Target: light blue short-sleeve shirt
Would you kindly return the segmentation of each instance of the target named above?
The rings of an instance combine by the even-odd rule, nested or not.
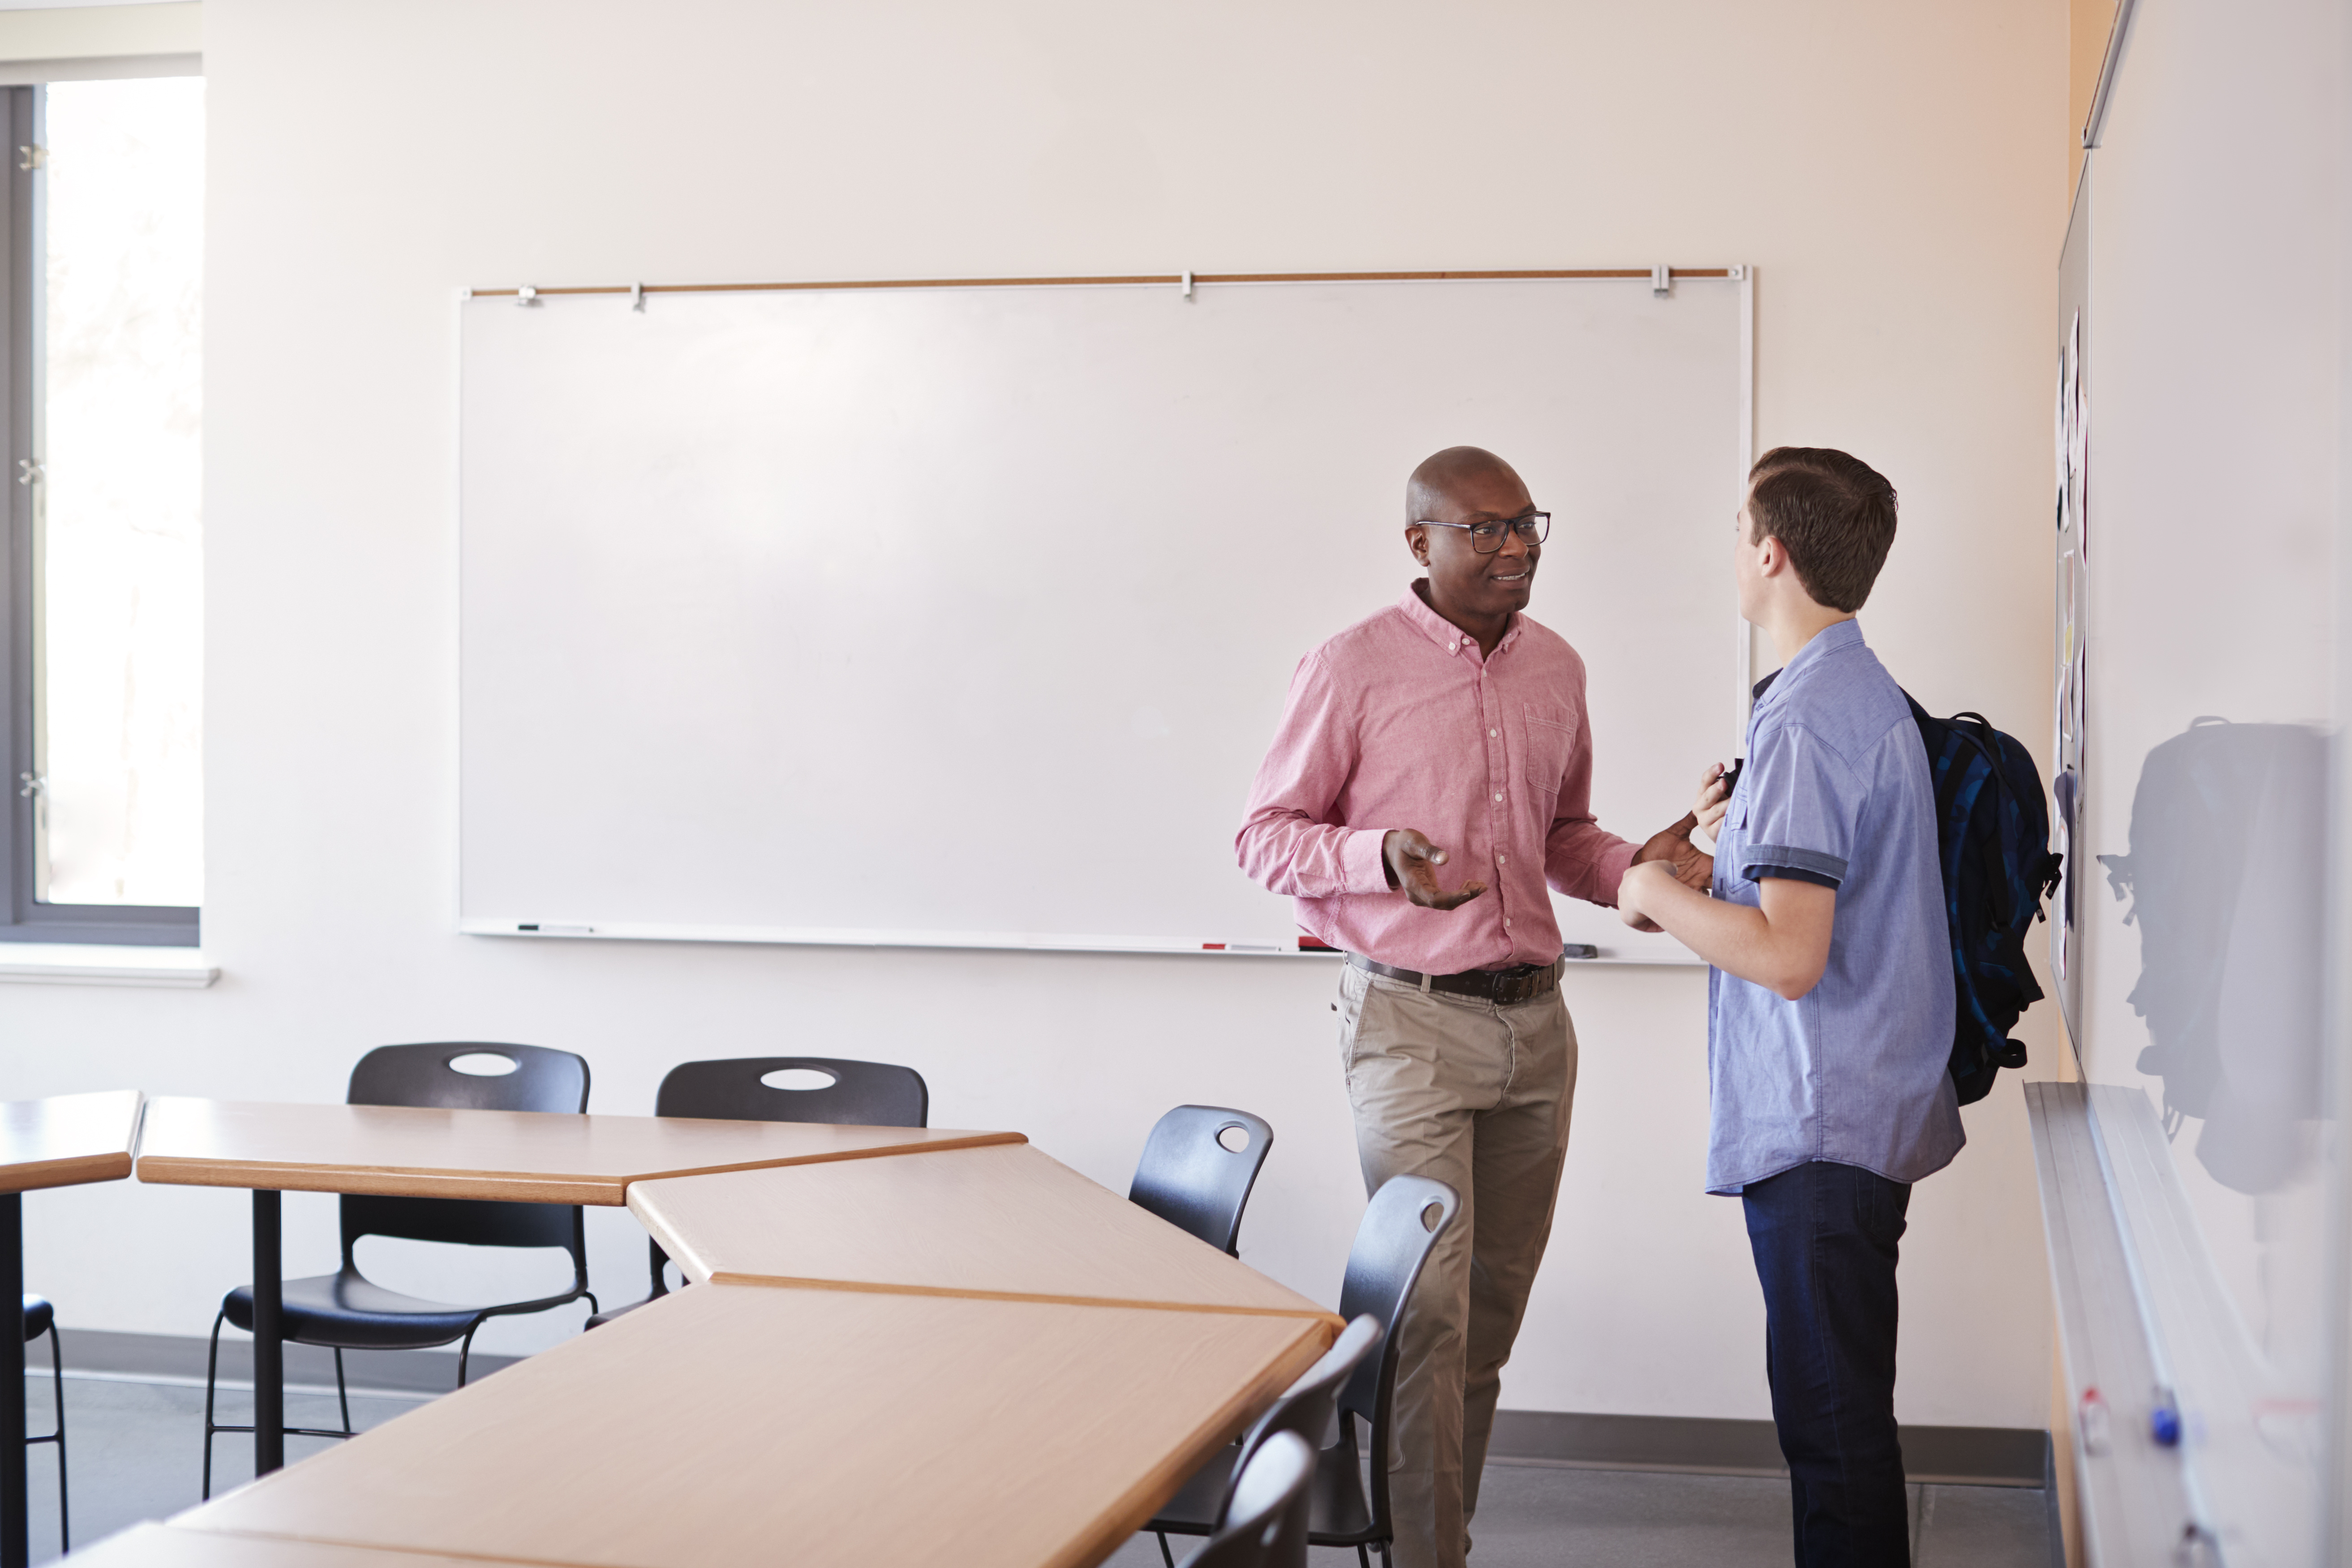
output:
[[[1710,972],[1709,1054],[1712,1104],[1707,1191],[1727,1194],[1810,1161],[1852,1164],[1909,1184],[1947,1165],[1966,1142],[1948,1068],[1954,1030],[1954,982],[1930,777],[1924,744],[1904,695],[1850,619],[1824,628],[1783,669],[1755,705],[1747,757],[1717,838],[1714,896],[1757,907],[1763,878],[1783,875],[1837,889],[1830,958],[1820,983],[1795,1003],[1719,970]]]

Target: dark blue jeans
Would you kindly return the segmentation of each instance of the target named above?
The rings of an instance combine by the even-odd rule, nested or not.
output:
[[[1790,1469],[1797,1568],[1908,1568],[1908,1501],[1894,1412],[1898,1308],[1895,1265],[1911,1188],[1854,1166],[1816,1161],[1745,1187],[1746,1224],[1767,1307],[1768,1373],[1780,1445]]]

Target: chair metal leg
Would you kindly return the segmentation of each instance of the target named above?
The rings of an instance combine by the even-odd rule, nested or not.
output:
[[[1358,1542],[1358,1549],[1360,1563],[1360,1568],[1370,1568],[1370,1555],[1367,1548],[1363,1543]],[[1385,1565],[1385,1551],[1383,1556]]]
[[[460,1360],[457,1385],[460,1389],[467,1385],[471,1340],[479,1326],[478,1321],[473,1328],[469,1328],[461,1344]]]
[[[60,1509],[60,1551],[63,1555],[70,1552],[65,1407],[62,1394],[62,1365],[61,1341],[53,1318],[47,1333],[51,1342],[56,1426],[52,1440],[57,1443]]]
[[[200,1498],[208,1501],[215,1434],[218,1429],[214,1422],[218,1340],[226,1312],[224,1305],[212,1329],[205,1389],[203,1480]]]
[[[1155,1531],[1166,1568],[1175,1568],[1172,1553],[1167,1535],[1164,1531]]]
[[[333,1347],[333,1354],[337,1381],[339,1405],[342,1426],[346,1434],[355,1435],[349,1408],[342,1351],[341,1346]]]

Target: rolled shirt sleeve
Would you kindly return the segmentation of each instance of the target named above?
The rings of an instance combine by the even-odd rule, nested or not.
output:
[[[1386,828],[1349,826],[1333,821],[1336,803],[1360,762],[1359,726],[1319,651],[1307,656],[1297,668],[1278,728],[1255,781],[1235,849],[1244,874],[1271,891],[1302,899],[1389,890],[1382,854]]]
[[[1756,754],[1749,758],[1748,831],[1736,870],[1751,882],[1777,876],[1838,889],[1845,880],[1854,854],[1857,822],[1868,795],[1864,780],[1843,756],[1807,729],[1794,724],[1777,726],[1759,737]]]

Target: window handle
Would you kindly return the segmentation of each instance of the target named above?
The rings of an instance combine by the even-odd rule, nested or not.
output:
[[[48,154],[46,147],[38,145],[20,145],[18,151],[20,155],[19,169],[26,172],[37,171],[44,167]]]
[[[29,486],[43,479],[46,474],[42,464],[29,458],[19,458],[16,463],[19,470],[17,481],[21,486]]]
[[[20,796],[28,799],[37,797],[45,793],[46,781],[43,776],[31,772],[20,773]]]

